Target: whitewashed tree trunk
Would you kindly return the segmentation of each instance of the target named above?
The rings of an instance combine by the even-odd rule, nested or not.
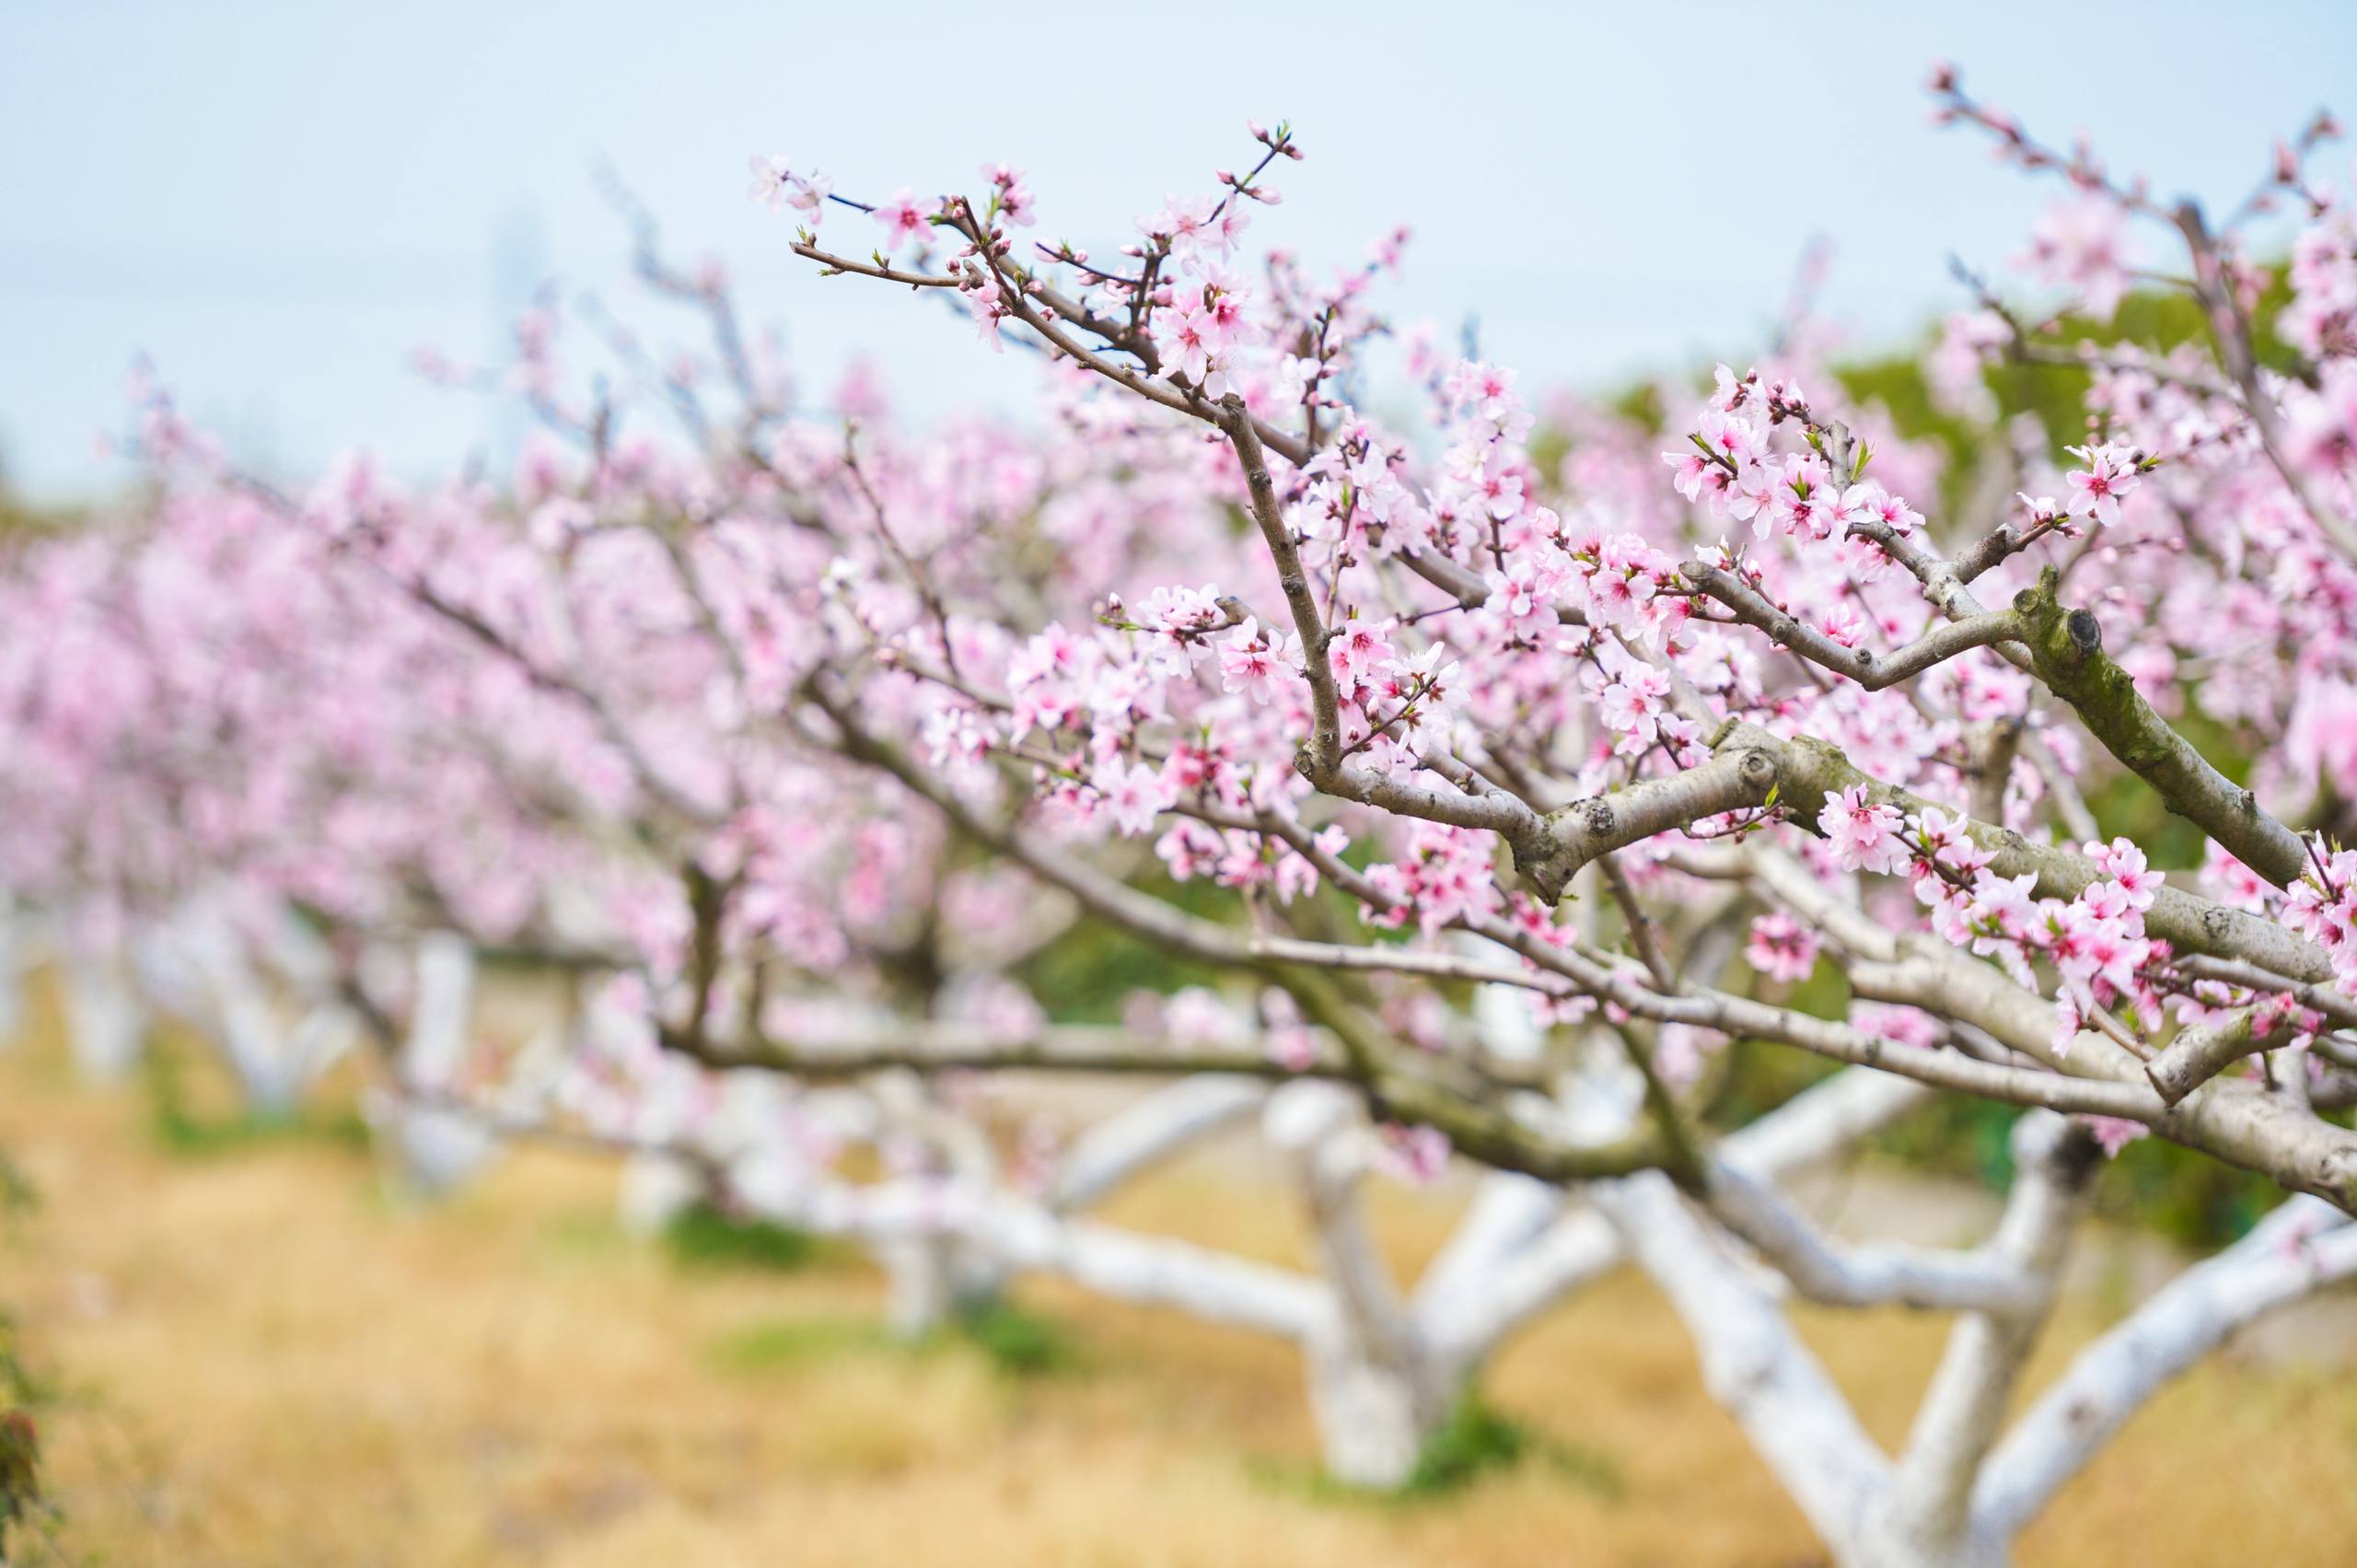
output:
[[[1971,1498],[1977,1529],[2007,1539],[2025,1527],[2159,1388],[2258,1318],[2335,1283],[2357,1277],[2357,1225],[2330,1205],[2305,1195],[2282,1204],[2234,1247],[2188,1270],[2079,1354],[2059,1378],[2035,1400],[1981,1468]]]
[[[124,956],[119,947],[69,945],[63,964],[65,1010],[71,1051],[84,1081],[108,1086],[123,1081],[136,1063],[144,1045],[146,1012]]]
[[[888,1277],[888,1321],[894,1334],[911,1339],[926,1337],[989,1307],[1003,1295],[1010,1268],[946,1225],[902,1235],[873,1250]],[[943,1109],[936,1085],[911,1074],[894,1074],[877,1081],[877,1099],[888,1125],[896,1126],[921,1144],[944,1186],[973,1191],[992,1191],[1000,1179],[998,1156],[976,1127]]]
[[[304,934],[291,910],[271,911],[279,928],[267,934],[264,958],[285,983],[282,996],[255,963],[254,936],[236,917],[227,894],[218,889],[193,893],[165,919],[141,931],[131,945],[134,972],[150,1001],[202,1035],[231,1072],[250,1111],[268,1119],[295,1115],[307,1088],[351,1045],[358,1022],[314,973],[315,957],[295,945]]]
[[[1350,1485],[1394,1489],[1408,1481],[1429,1440],[1446,1420],[1457,1391],[1413,1318],[1367,1228],[1359,1199],[1375,1135],[1354,1097],[1332,1086],[1305,1082],[1287,1085],[1270,1099],[1271,1138],[1295,1157],[1333,1307],[1322,1327],[1305,1342],[1310,1398],[1328,1473]]]
[[[1093,1206],[1139,1172],[1243,1121],[1265,1103],[1269,1090],[1258,1080],[1217,1074],[1204,1074],[1182,1080],[1147,1095],[1082,1133],[1064,1153],[1047,1197],[1050,1206],[1061,1213],[1075,1213]]]
[[[754,1211],[822,1235],[843,1237],[878,1248],[911,1238],[950,1233],[1010,1272],[1049,1272],[1117,1299],[1172,1308],[1206,1319],[1305,1341],[1320,1330],[1330,1304],[1316,1282],[1279,1268],[1226,1256],[1178,1240],[1137,1235],[1064,1214],[1004,1192],[967,1190],[931,1179],[901,1179],[872,1186],[860,1186],[822,1178],[759,1192]]]
[[[1840,1241],[1820,1234],[1758,1180],[1759,1170],[1732,1168],[1739,1136],[1725,1143],[1706,1201],[1726,1229],[1714,1233],[1661,1176],[1593,1184],[1588,1195],[1666,1293],[1696,1340],[1711,1393],[1732,1412],[1843,1568],[2003,1568],[2019,1530],[2158,1388],[2247,1322],[2325,1284],[2357,1273],[2357,1230],[2340,1212],[2305,1197],[2287,1203],[2243,1241],[2165,1288],[2078,1358],[2000,1443],[2001,1423],[2052,1305],[2097,1159],[2084,1125],[2049,1112],[2030,1112],[2015,1126],[2016,1180],[1988,1244],[1958,1253]],[[1738,1237],[1805,1295],[1840,1305],[1904,1304],[1958,1312],[1946,1352],[1926,1391],[1903,1453],[1892,1463],[1866,1437],[1841,1395],[1793,1330],[1759,1271],[1728,1253]]]
[[[1320,1441],[1322,1465],[1328,1474],[1345,1484],[1376,1490],[1394,1490],[1410,1481],[1429,1440],[1446,1414],[1435,1408],[1431,1390],[1416,1370],[1380,1352],[1339,1320],[1330,1331],[1315,1334],[1305,1343],[1310,1402]]]
[[[692,1162],[678,1155],[659,1150],[633,1154],[623,1163],[617,1197],[617,1219],[626,1235],[645,1238],[658,1234],[710,1191],[706,1173]]]
[[[1052,1213],[1069,1216],[1094,1205],[1140,1173],[1237,1122],[1263,1105],[1266,1086],[1249,1079],[1209,1075],[1186,1079],[1152,1092],[1085,1132],[1066,1152],[1049,1188],[1044,1205]],[[898,1334],[921,1337],[959,1316],[985,1308],[1003,1294],[1014,1266],[963,1235],[945,1232],[900,1237],[877,1249],[888,1279],[888,1317]],[[913,1085],[887,1090],[887,1112],[933,1133],[957,1180],[987,1185],[997,1177],[995,1158],[960,1122],[954,1137],[927,1099],[910,1098]]]
[[[413,1195],[442,1196],[477,1175],[500,1152],[500,1136],[486,1117],[458,1105],[453,1098],[470,1045],[474,993],[474,956],[470,945],[454,934],[437,931],[422,937],[417,946],[410,1025],[397,1058],[398,1086],[387,1103],[380,1101],[375,1119],[381,1132],[389,1135],[401,1185]]]
[[[211,900],[194,900],[174,916],[157,940],[175,945],[192,971],[187,1019],[213,1042],[236,1076],[249,1109],[265,1118],[285,1118],[296,1110],[304,1083],[303,1063],[283,1034],[270,997],[249,960],[240,939],[228,916]]]
[[[1996,1234],[1985,1251],[2029,1285],[2026,1298],[2004,1307],[1961,1313],[1918,1412],[1908,1444],[1867,1536],[1875,1557],[1909,1568],[1992,1568],[2009,1557],[2007,1539],[1973,1515],[1970,1497],[1982,1463],[1995,1441],[2018,1378],[2049,1317],[2073,1234],[2085,1210],[2100,1151],[2084,1126],[2049,1113],[2032,1112],[2016,1122],[2013,1142],[2017,1175]]]
[[[1862,1539],[1869,1510],[1887,1480],[1889,1466],[1816,1357],[1799,1339],[1771,1292],[1703,1226],[1666,1178],[1651,1173],[1593,1186],[1590,1199],[1611,1219],[1631,1253],[1657,1283],[1698,1344],[1705,1386],[1742,1426],[1755,1448],[1824,1540],[1845,1564],[1862,1564],[1850,1548]]]
[[[905,1339],[923,1339],[968,1316],[986,1309],[1000,1299],[1010,1271],[958,1234],[945,1231],[900,1237],[878,1244],[874,1250],[888,1277],[887,1322],[893,1334]]]

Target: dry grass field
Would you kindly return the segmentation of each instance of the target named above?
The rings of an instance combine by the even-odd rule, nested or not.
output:
[[[1537,1454],[1446,1494],[1397,1502],[1336,1494],[1311,1481],[1314,1448],[1294,1354],[1283,1345],[1039,1283],[1021,1290],[1024,1307],[1069,1330],[1072,1365],[1039,1376],[1012,1376],[969,1343],[900,1347],[878,1334],[879,1283],[855,1258],[826,1259],[795,1272],[693,1265],[616,1228],[612,1169],[585,1156],[528,1151],[447,1206],[416,1210],[386,1199],[364,1149],[323,1135],[289,1135],[196,1151],[158,1137],[149,1096],[78,1087],[46,1020],[0,1063],[0,1143],[41,1196],[0,1243],[0,1301],[16,1316],[23,1353],[52,1385],[41,1423],[67,1562],[179,1568],[268,1568],[296,1564],[738,1564],[1178,1565],[1641,1564],[1771,1568],[1821,1561],[1802,1521],[1701,1387],[1680,1330],[1643,1280],[1624,1274],[1565,1307],[1512,1346],[1487,1380],[1491,1402],[1538,1435]],[[2025,1542],[2025,1564],[2332,1564],[2357,1559],[2357,1384],[2329,1333],[2290,1358],[2243,1348],[2169,1391]],[[1232,1160],[1208,1155],[1123,1194],[1112,1217],[1276,1259],[1298,1258],[1305,1239],[1285,1205],[1250,1197]],[[1898,1313],[1813,1316],[1808,1332],[1885,1441],[1896,1440],[1940,1343],[1939,1321]],[[2100,1240],[2044,1365],[2119,1308],[2140,1249]],[[1436,1247],[1457,1197],[1387,1191],[1380,1214],[1386,1239],[1408,1268]]]

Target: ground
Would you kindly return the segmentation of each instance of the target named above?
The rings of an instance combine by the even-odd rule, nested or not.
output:
[[[1318,1484],[1297,1358],[1286,1345],[1039,1283],[1019,1292],[1024,1308],[1066,1331],[1070,1365],[1017,1376],[967,1342],[903,1347],[879,1331],[880,1282],[854,1257],[828,1255],[795,1272],[691,1261],[616,1225],[613,1169],[592,1156],[523,1152],[449,1203],[420,1208],[387,1197],[365,1146],[321,1132],[217,1141],[160,1132],[151,1090],[77,1086],[42,1014],[31,1040],[0,1059],[0,1144],[40,1191],[0,1244],[0,1301],[17,1318],[21,1352],[52,1386],[41,1423],[66,1561],[124,1565],[527,1564],[1271,1565],[1550,1564],[1792,1568],[1823,1560],[1804,1523],[1701,1388],[1678,1325],[1644,1281],[1624,1272],[1564,1306],[1509,1348],[1485,1379],[1488,1400],[1535,1435],[1522,1460],[1444,1494],[1402,1501],[1344,1495]],[[2357,1387],[2328,1334],[2289,1357],[2242,1347],[2172,1388],[2023,1543],[2024,1565],[2349,1562],[2357,1533]],[[1281,1260],[1302,1256],[1298,1218],[1212,1154],[1122,1193],[1109,1217]],[[1893,1312],[1809,1316],[1806,1331],[1885,1443],[1896,1443],[1941,1343],[1939,1319]],[[2148,1247],[2099,1238],[2039,1365],[2041,1378],[2146,1284]],[[1460,1194],[1389,1190],[1379,1209],[1384,1238],[1404,1268],[1430,1256]]]

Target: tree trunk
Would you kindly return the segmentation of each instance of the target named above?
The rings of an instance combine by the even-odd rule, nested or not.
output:
[[[1429,1441],[1446,1420],[1448,1402],[1427,1368],[1376,1356],[1347,1328],[1339,1327],[1315,1334],[1305,1343],[1311,1404],[1320,1438],[1324,1469],[1333,1479],[1353,1486],[1382,1490],[1397,1489],[1410,1481]]]
[[[1857,1547],[1837,1552],[1838,1561],[1846,1568],[2010,1568],[2012,1559],[2008,1543],[1987,1532],[1968,1528],[1958,1535],[1933,1537],[1920,1527],[1897,1520],[1890,1509],[1882,1508],[1870,1520]]]
[[[144,1039],[144,1009],[118,953],[90,953],[69,949],[64,970],[65,1006],[71,1047],[77,1067],[86,1080],[98,1085],[116,1084],[126,1078],[138,1057]]]
[[[888,1321],[893,1334],[905,1339],[921,1339],[993,1304],[999,1296],[1004,1272],[991,1265],[954,1236],[943,1234],[897,1237],[878,1244],[873,1250],[888,1275]]]

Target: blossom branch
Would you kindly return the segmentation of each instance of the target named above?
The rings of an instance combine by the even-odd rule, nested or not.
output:
[[[1912,642],[1880,657],[1868,649],[1848,647],[1773,605],[1754,588],[1725,569],[1693,561],[1680,570],[1689,586],[1727,608],[1738,621],[1766,633],[1773,642],[1853,680],[1870,692],[1888,689],[1971,649],[2020,640],[2025,633],[2022,620],[2013,611],[1981,612],[1933,629]]]

